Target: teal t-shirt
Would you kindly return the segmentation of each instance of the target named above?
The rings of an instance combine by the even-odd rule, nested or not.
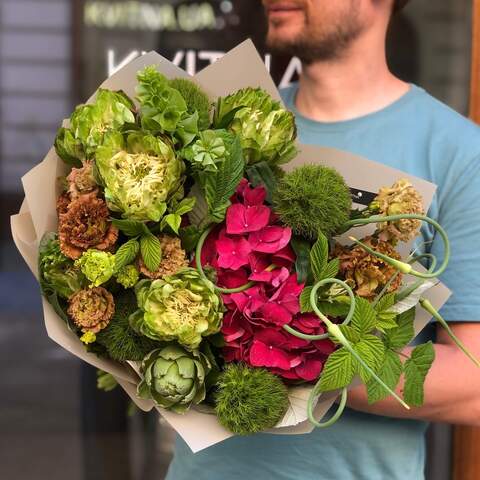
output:
[[[403,97],[384,109],[356,119],[331,123],[314,122],[295,111],[294,100],[297,88],[295,84],[281,92],[286,106],[296,114],[300,142],[338,148],[399,169],[437,184],[438,189],[428,215],[438,220],[449,234],[452,250],[451,263],[441,279],[454,293],[441,311],[448,321],[480,321],[480,140],[480,130],[472,123],[432,97],[414,84]],[[301,435],[283,435],[259,434],[246,437],[235,437],[195,454],[179,438],[167,480],[248,480],[256,478],[263,480],[417,480],[424,478],[425,447],[424,443],[425,423],[411,420],[402,420],[366,414],[347,409],[341,419],[332,427]],[[442,258],[442,243],[429,228],[422,228],[424,240],[431,243],[431,250]]]

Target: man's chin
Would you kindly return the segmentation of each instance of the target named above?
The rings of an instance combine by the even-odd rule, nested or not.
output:
[[[290,54],[295,47],[298,42],[298,35],[294,33],[290,32],[274,32],[276,33],[269,32],[266,39],[266,45],[268,50],[273,53],[284,54]]]

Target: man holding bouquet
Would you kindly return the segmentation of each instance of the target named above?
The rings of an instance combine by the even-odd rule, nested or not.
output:
[[[421,88],[396,78],[387,67],[385,51],[386,32],[392,15],[406,4],[408,0],[263,0],[268,20],[268,45],[270,50],[299,57],[304,65],[299,83],[282,92],[286,106],[295,113],[300,142],[338,148],[399,169],[437,184],[439,188],[428,215],[440,222],[448,233],[452,247],[450,265],[441,279],[454,293],[441,312],[458,337],[478,356],[480,351],[480,277],[477,273],[480,263],[480,205],[477,200],[480,189],[480,132],[476,126],[433,98]],[[245,437],[235,437],[195,454],[180,439],[168,479],[226,480],[254,478],[265,480],[333,480],[422,479],[425,460],[424,434],[429,421],[480,425],[480,376],[475,366],[469,362],[440,328],[436,336],[433,326],[436,359],[425,383],[425,406],[407,411],[392,398],[369,405],[364,387],[349,391],[349,408],[335,425],[327,429],[318,429],[307,435],[279,435],[261,434]],[[422,231],[427,250],[442,257],[441,240],[425,227]]]

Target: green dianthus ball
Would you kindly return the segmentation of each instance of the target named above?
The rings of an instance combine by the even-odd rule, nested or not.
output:
[[[116,274],[116,281],[126,289],[134,287],[138,281],[139,277],[139,273],[137,269],[132,263],[121,268]]]
[[[189,113],[194,113],[195,109],[199,114],[198,125],[199,130],[204,130],[208,128],[210,124],[210,115],[211,103],[209,98],[206,93],[201,90],[195,83],[187,79],[180,78],[176,78],[169,81],[170,86],[180,92],[186,103]]]
[[[218,390],[215,396],[215,410],[220,423],[234,433],[242,435],[252,434],[274,427],[286,412],[288,405],[288,393],[287,388],[280,379],[265,369],[259,368],[252,368],[242,363],[228,365],[225,370],[221,373],[217,384]]]
[[[293,232],[308,239],[315,239],[320,231],[328,237],[335,235],[345,222],[349,220],[352,203],[349,188],[342,177],[335,169],[320,165],[304,165],[287,174],[281,179],[273,196],[274,209],[284,224],[292,228]]]
[[[105,347],[109,355],[113,360],[122,361],[141,361],[151,351],[158,347],[159,343],[138,334],[129,326],[129,316],[138,309],[136,298],[133,291],[127,291],[115,297],[115,311],[114,315],[106,328],[100,331],[96,336],[96,341]]]

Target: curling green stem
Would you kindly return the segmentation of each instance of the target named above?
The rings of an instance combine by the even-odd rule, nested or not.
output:
[[[375,215],[365,219],[360,218],[350,220],[344,224],[345,229],[352,227],[369,224],[401,220],[402,219],[414,219],[423,221],[433,226],[440,235],[444,243],[444,258],[441,265],[436,271],[428,272],[419,272],[413,269],[409,263],[399,261],[379,252],[376,251],[362,242],[353,237],[349,237],[368,252],[396,268],[402,272],[421,278],[432,278],[437,277],[444,272],[448,264],[450,257],[450,243],[447,234],[441,225],[431,218],[424,215],[414,214],[399,214],[386,216],[380,215]]]
[[[448,324],[439,313],[429,300],[422,297],[419,302],[422,307],[425,310],[434,317],[437,322],[444,328],[449,336],[454,342],[476,366],[480,368],[480,361],[476,358],[453,332]]]
[[[315,419],[313,409],[314,411],[314,401],[317,395],[317,391],[319,383],[318,381],[315,386],[312,390],[309,397],[307,405],[307,412],[309,420],[315,427],[320,428],[325,428],[330,426],[334,424],[341,416],[346,406],[347,398],[347,387],[343,388],[341,394],[340,401],[336,410],[333,416],[324,422],[319,422]],[[318,396],[318,399],[321,395],[321,392]]]
[[[343,287],[347,292],[350,298],[350,307],[347,315],[342,323],[344,325],[349,324],[353,316],[355,308],[355,297],[351,288],[344,281],[334,278],[328,278],[320,281],[313,287],[310,299],[312,307],[321,320],[329,322],[330,321],[318,308],[316,304],[316,296],[319,288],[327,284],[335,283]],[[314,335],[305,334],[294,329],[288,325],[284,325],[283,328],[289,333],[299,338],[312,341],[325,339],[329,337],[329,333]]]
[[[411,294],[425,282],[425,279],[420,279],[406,287],[395,296],[396,302],[400,302]],[[428,271],[432,271],[436,268],[437,260],[433,254],[426,253],[412,258],[408,263],[413,263],[417,261],[422,258],[431,258],[431,264]]]

